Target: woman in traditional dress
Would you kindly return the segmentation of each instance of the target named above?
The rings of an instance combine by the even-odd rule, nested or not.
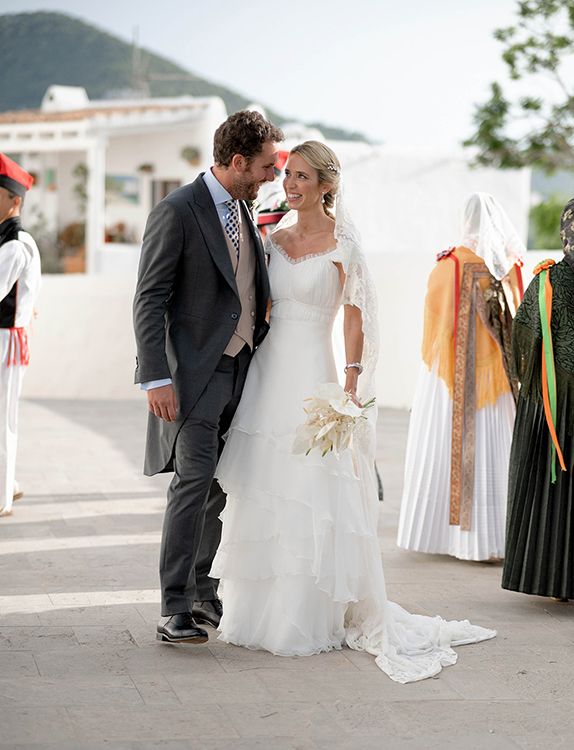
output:
[[[452,646],[493,637],[496,633],[467,623],[414,615],[387,600],[377,531],[378,499],[374,465],[376,408],[349,450],[341,453],[298,455],[292,451],[297,428],[305,420],[304,400],[315,394],[319,385],[337,380],[330,335],[339,306],[345,310],[346,391],[363,402],[373,396],[378,344],[376,296],[354,226],[345,212],[340,193],[340,163],[326,145],[311,141],[294,148],[289,157],[284,184],[291,211],[267,241],[272,302],[269,334],[253,356],[243,393],[216,474],[228,497],[223,517],[223,533],[210,575],[221,580],[219,592],[223,601],[220,640],[281,655],[309,655],[347,646],[374,654],[379,667],[397,682],[410,682],[432,676],[457,659]],[[330,214],[336,198],[336,219]]]
[[[565,600],[574,598],[574,506],[573,502],[574,424],[574,198],[565,207],[561,220],[561,235],[565,256],[561,262],[545,261],[535,269],[536,276],[528,288],[514,322],[512,342],[515,367],[521,385],[510,460],[509,495],[506,553],[502,584],[506,589]]]
[[[510,370],[510,322],[521,297],[521,260],[525,248],[502,206],[489,194],[475,192],[465,203],[460,245],[438,255],[436,267],[430,275],[426,300],[421,369],[410,420],[405,469],[405,478],[397,542],[400,547],[421,552],[451,555],[465,560],[486,560],[503,557],[509,452],[515,415],[515,398]]]

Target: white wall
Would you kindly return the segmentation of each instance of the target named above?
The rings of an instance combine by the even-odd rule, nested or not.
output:
[[[462,206],[471,192],[482,191],[491,193],[502,203],[525,243],[527,239],[530,198],[530,170],[498,170],[490,168],[474,168],[468,165],[468,153],[427,151],[421,152],[347,142],[330,142],[343,165],[345,201],[361,232],[365,251],[370,254],[383,252],[433,255],[459,241]]]
[[[126,276],[112,277],[57,274],[44,276],[37,308],[38,314],[33,323],[30,337],[31,364],[24,380],[23,393],[26,397],[91,399],[98,398],[121,399],[137,396],[136,388],[132,386],[135,352],[131,321],[131,306],[135,278]]]
[[[32,361],[24,383],[24,396],[40,398],[119,399],[144,397],[133,384],[135,348],[132,331],[131,308],[135,278],[131,276],[111,276],[54,275],[45,277],[38,305],[39,314],[34,323],[31,338]],[[410,408],[420,365],[420,347],[422,334],[423,308],[427,277],[434,264],[434,255],[388,253],[370,256],[370,265],[377,284],[381,335],[381,350],[377,382],[377,395],[380,405],[402,408]],[[530,282],[533,265],[552,254],[558,260],[562,253],[529,252],[524,270],[525,287]]]

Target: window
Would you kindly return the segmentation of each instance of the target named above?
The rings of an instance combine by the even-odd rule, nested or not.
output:
[[[181,185],[181,181],[177,180],[152,180],[152,207],[156,205],[171,192]]]

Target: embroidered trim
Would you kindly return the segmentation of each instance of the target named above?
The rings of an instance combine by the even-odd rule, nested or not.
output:
[[[474,477],[476,401],[475,378],[476,298],[481,289],[476,283],[480,277],[491,277],[483,262],[465,264],[462,276],[460,295],[460,303],[456,343],[452,425],[451,470],[450,525],[460,526],[462,530],[470,530],[471,524]]]
[[[294,258],[287,253],[281,245],[279,245],[271,236],[270,242],[276,249],[287,261],[293,265],[296,265],[305,261],[328,255],[334,252],[337,248],[336,246],[326,251],[318,253],[309,253],[296,258]]]

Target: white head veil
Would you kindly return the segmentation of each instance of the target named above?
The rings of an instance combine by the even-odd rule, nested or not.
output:
[[[482,192],[475,192],[467,199],[463,211],[461,244],[472,250],[483,259],[489,270],[496,279],[500,280],[506,276],[514,265],[522,260],[526,249],[511,221],[502,206],[492,195]]]

